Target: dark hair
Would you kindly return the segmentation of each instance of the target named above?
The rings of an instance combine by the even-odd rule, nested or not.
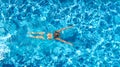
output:
[[[60,32],[56,31],[54,33],[54,38],[58,38],[60,36]]]

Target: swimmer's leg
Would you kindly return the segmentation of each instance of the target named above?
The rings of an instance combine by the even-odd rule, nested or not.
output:
[[[46,33],[44,32],[28,32],[28,34],[41,34],[42,35]]]
[[[43,39],[45,38],[42,36],[29,36],[32,38]]]
[[[62,31],[73,27],[74,26],[69,26],[64,28],[63,28],[59,30],[57,30],[57,32],[61,32]]]
[[[73,46],[73,44],[64,40],[63,40],[59,38],[55,38],[55,39],[65,43],[70,45]]]

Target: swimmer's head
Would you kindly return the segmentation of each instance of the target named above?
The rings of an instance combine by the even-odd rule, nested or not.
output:
[[[52,39],[52,34],[50,33],[47,34],[47,39]]]

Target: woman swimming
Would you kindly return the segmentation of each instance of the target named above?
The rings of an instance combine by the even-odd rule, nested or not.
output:
[[[58,40],[62,42],[66,43],[70,45],[74,45],[73,44],[64,40],[60,38],[60,32],[67,29],[74,27],[72,26],[68,26],[68,27],[60,29],[60,30],[55,31],[53,35],[51,34],[53,33],[48,33],[47,35],[47,39],[50,39],[55,38],[53,39]],[[31,32],[28,34],[39,34],[43,36],[41,36],[29,36],[33,38],[46,39],[43,37],[44,33],[46,32]]]

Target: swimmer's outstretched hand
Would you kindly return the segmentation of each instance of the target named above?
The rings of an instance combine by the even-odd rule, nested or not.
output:
[[[70,26],[63,28],[57,31],[60,32],[67,29],[74,27],[75,26]]]
[[[73,44],[64,40],[60,39],[61,38],[57,38],[55,39],[65,43],[70,45],[73,46]]]

